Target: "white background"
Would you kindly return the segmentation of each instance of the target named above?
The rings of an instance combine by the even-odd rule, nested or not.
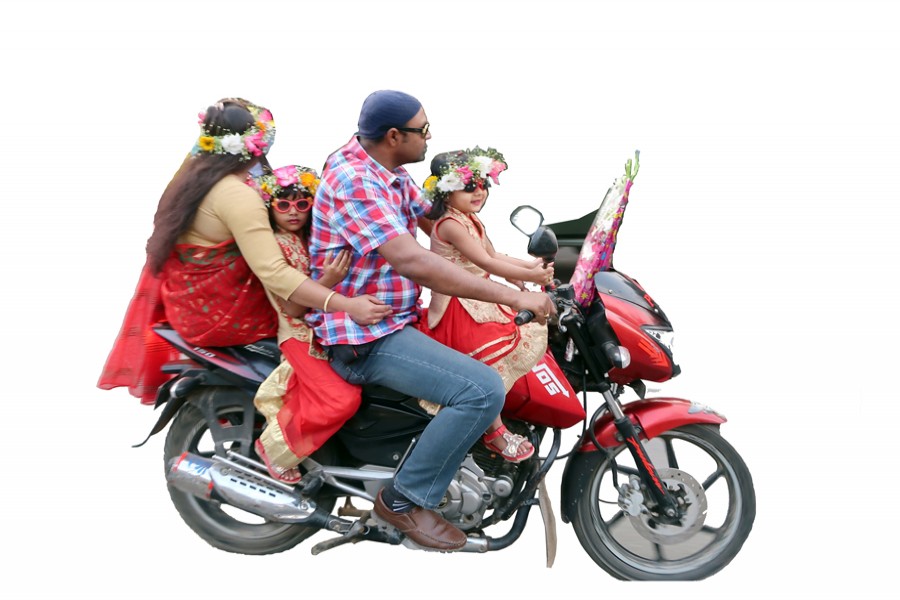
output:
[[[898,416],[896,399],[898,136],[898,22],[890,1],[623,2],[533,1],[113,2],[4,2],[0,19],[3,209],[0,225],[4,357],[2,507],[4,521],[0,592],[6,598],[313,597],[322,594],[371,598],[560,597],[664,594],[671,598],[845,597],[884,589],[895,565],[897,472],[888,452]],[[660,390],[708,404],[730,418],[722,432],[744,456],[754,476],[758,502],[757,522],[743,550],[726,570],[704,582],[641,586],[617,582],[589,561],[568,525],[560,523],[557,564],[544,568],[543,527],[535,512],[521,540],[506,550],[486,555],[444,555],[373,544],[348,545],[313,558],[310,542],[275,557],[245,557],[214,550],[184,526],[168,500],[163,474],[161,434],[136,450],[157,416],[123,390],[101,391],[94,387],[136,282],[158,197],[197,135],[196,114],[220,97],[238,95],[271,108],[279,130],[271,161],[320,167],[328,153],[350,139],[364,96],[381,88],[405,90],[422,100],[434,131],[428,154],[477,144],[499,148],[511,164],[482,215],[498,249],[521,256],[525,240],[507,224],[508,212],[521,203],[535,204],[552,222],[576,218],[592,210],[636,148],[643,158],[616,252],[616,267],[638,278],[673,320],[682,374]],[[550,473],[550,490],[558,511],[559,472]],[[428,162],[410,167],[421,184]]]

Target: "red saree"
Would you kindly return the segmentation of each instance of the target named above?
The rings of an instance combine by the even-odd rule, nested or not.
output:
[[[208,247],[180,244],[164,266],[161,292],[166,318],[186,341],[202,346],[226,346],[248,344],[263,338],[276,336],[277,330],[276,315],[266,296],[262,284],[252,272],[242,256],[235,242],[232,240]]]
[[[233,240],[209,247],[178,245],[158,277],[151,274],[146,264],[142,272],[133,297],[126,311],[122,326],[105,364],[97,385],[105,390],[127,386],[131,395],[140,398],[143,404],[154,404],[157,389],[172,376],[161,373],[160,368],[164,363],[179,358],[179,353],[151,330],[153,324],[168,320],[185,340],[201,346],[225,346],[247,344],[276,334],[277,326],[276,317],[262,286],[243,258]]]

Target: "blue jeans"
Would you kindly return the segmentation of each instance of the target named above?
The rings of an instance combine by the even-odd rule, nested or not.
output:
[[[505,398],[505,388],[499,375],[493,368],[460,353],[432,339],[411,326],[372,342],[359,346],[332,346],[332,368],[347,381],[356,384],[379,384],[405,394],[437,403],[443,407],[424,430],[412,451],[395,476],[394,485],[397,490],[418,505],[429,509],[438,506],[466,453],[501,411]],[[359,352],[354,358],[351,348]]]

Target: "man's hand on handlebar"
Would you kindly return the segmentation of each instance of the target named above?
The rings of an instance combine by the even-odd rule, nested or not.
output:
[[[526,310],[533,315],[533,319],[537,321],[541,324],[545,324],[550,316],[555,315],[557,311],[555,305],[551,299],[546,293],[525,291],[519,293],[520,300],[515,304],[514,308],[521,313]],[[529,317],[526,322],[532,320]]]

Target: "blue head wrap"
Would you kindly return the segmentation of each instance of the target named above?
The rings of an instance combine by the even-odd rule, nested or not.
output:
[[[387,130],[393,127],[403,127],[422,107],[421,103],[414,97],[403,92],[391,90],[379,90],[369,95],[364,102],[359,116],[357,136],[365,138],[376,139],[383,137]]]

